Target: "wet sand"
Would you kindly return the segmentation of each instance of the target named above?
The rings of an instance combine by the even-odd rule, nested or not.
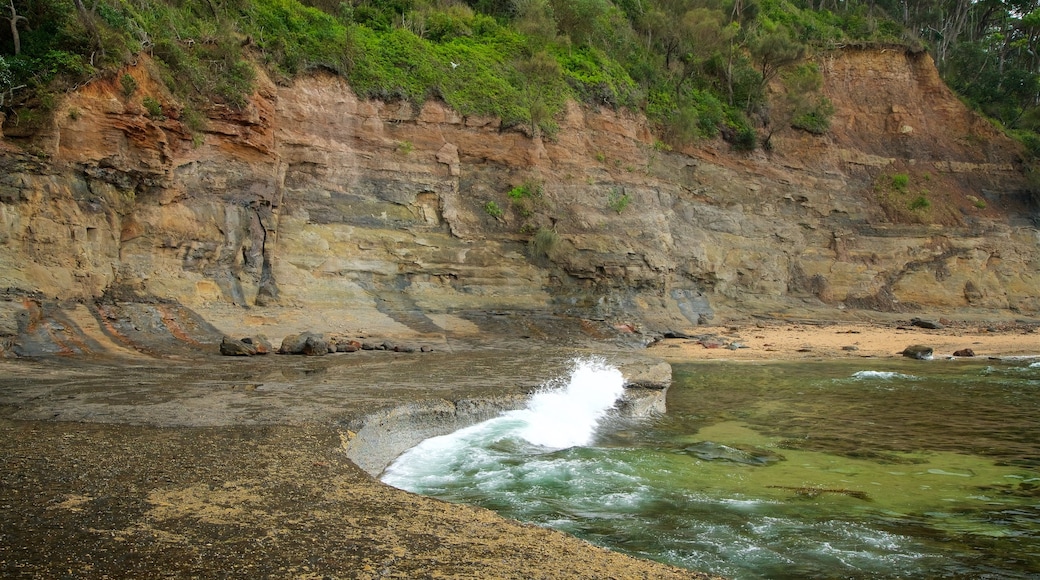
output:
[[[685,338],[670,338],[659,341],[648,348],[648,354],[673,362],[705,360],[763,361],[900,357],[906,346],[917,345],[932,347],[935,358],[954,356],[955,352],[968,348],[978,357],[1040,356],[1040,335],[1037,324],[1031,322],[990,324],[966,323],[947,323],[940,329],[921,328],[908,323],[808,323],[759,323],[736,325],[698,327]]]

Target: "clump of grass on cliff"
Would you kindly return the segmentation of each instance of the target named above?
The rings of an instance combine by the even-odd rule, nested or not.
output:
[[[976,204],[977,198],[970,196],[960,199],[953,195],[929,173],[899,172],[898,173],[877,175],[874,182],[874,190],[878,204],[890,220],[896,223],[934,224],[953,225],[961,223],[961,213],[970,205],[977,210],[985,209],[985,203]]]

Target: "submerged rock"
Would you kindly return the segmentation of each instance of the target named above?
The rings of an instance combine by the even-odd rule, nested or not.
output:
[[[771,451],[754,448],[741,449],[709,441],[702,441],[686,447],[682,451],[706,461],[726,461],[749,465],[762,465],[783,460],[784,457]]]
[[[900,353],[905,357],[921,360],[930,360],[933,355],[933,349],[934,348],[922,345],[912,345],[907,347]]]

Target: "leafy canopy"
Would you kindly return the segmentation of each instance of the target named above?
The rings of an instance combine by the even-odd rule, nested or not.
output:
[[[156,75],[192,119],[215,102],[241,108],[255,88],[257,63],[278,83],[317,69],[343,76],[361,97],[413,101],[440,98],[464,115],[493,115],[536,134],[550,134],[567,99],[578,99],[592,105],[643,110],[672,146],[721,135],[738,148],[756,147],[760,133],[792,128],[826,132],[833,107],[819,96],[819,86],[799,79],[798,69],[812,52],[847,43],[880,43],[930,47],[946,80],[980,110],[1019,132],[1034,133],[1040,126],[1040,0],[968,2],[936,0],[908,3],[891,0],[396,0],[91,0],[12,0],[0,13],[9,26],[0,26],[0,107],[18,119],[53,105],[55,95],[96,77],[112,74],[144,52],[154,58]],[[785,102],[771,104],[766,88],[780,82]]]

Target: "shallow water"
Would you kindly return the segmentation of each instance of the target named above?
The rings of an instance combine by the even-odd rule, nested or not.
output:
[[[388,470],[384,480],[409,490],[491,508],[509,517],[554,527],[618,551],[736,578],[1035,578],[1040,566],[1040,367],[1033,361],[860,361],[853,362],[676,364],[667,415],[640,423],[608,418],[598,422],[597,434],[581,446],[555,445],[523,436],[525,418],[514,416],[447,436],[404,456]],[[572,428],[582,415],[565,413],[563,422]]]

